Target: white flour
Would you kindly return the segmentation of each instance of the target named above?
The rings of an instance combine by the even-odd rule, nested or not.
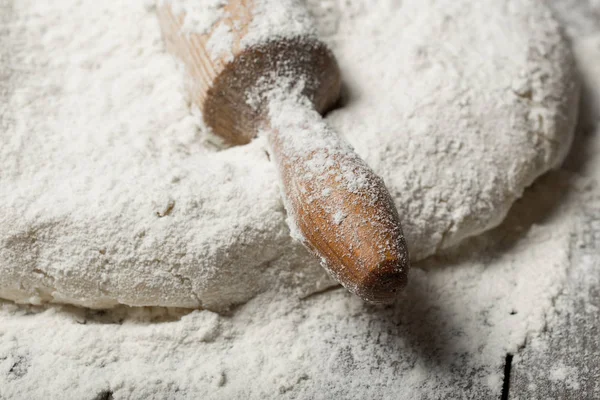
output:
[[[222,23],[217,26],[212,33],[206,45],[213,61],[223,59],[228,62],[233,60],[232,48],[234,39],[231,29],[227,24]]]
[[[33,304],[52,301],[108,308],[117,304],[220,308],[245,301],[264,290],[288,287],[301,297],[333,284],[315,260],[290,237],[273,167],[265,153],[265,141],[260,139],[246,146],[215,152],[208,148],[209,137],[187,105],[181,76],[172,57],[165,53],[153,3],[63,2],[55,4],[21,1],[13,4],[5,40],[8,55],[7,101],[0,105],[5,128],[1,133],[0,159],[2,168],[0,200],[6,212],[0,214],[0,296]],[[369,8],[370,1],[335,2],[326,13],[319,3],[312,6],[318,25],[338,57],[345,85],[344,106],[328,115],[328,123],[347,140],[385,182],[398,209],[412,258],[417,260],[498,224],[514,201],[535,178],[560,161],[570,142],[577,93],[572,60],[566,42],[545,6],[534,0],[517,0],[509,8],[490,0],[489,4],[449,1],[387,1]],[[270,15],[292,33],[305,23],[305,16],[286,24],[282,8]]]
[[[512,213],[505,226],[472,242],[457,252],[422,265],[413,272],[412,282],[396,307],[381,308],[369,307],[343,290],[328,292],[300,302],[276,293],[260,295],[227,317],[204,311],[187,312],[161,309],[122,309],[101,313],[66,307],[40,308],[20,307],[7,303],[0,308],[0,393],[8,399],[43,399],[50,393],[75,398],[105,398],[109,393],[116,399],[168,398],[174,399],[285,398],[383,398],[396,399],[451,398],[466,392],[469,398],[496,398],[502,383],[502,365],[506,352],[515,352],[528,336],[543,328],[545,314],[560,291],[570,252],[570,237],[575,215],[568,207],[555,210],[556,217],[541,219],[530,214],[533,207],[545,215],[558,191],[570,189],[565,184],[565,175],[553,174],[540,183]]]
[[[227,0],[156,0],[159,6],[168,4],[175,15],[184,16],[182,28],[184,33],[196,33],[202,35],[208,34],[209,42],[208,49],[211,53],[211,58],[216,59],[220,57],[220,53],[232,53],[234,44],[231,39],[230,30],[245,31],[243,39],[240,44],[242,48],[249,47],[266,41],[299,36],[316,36],[316,26],[303,0],[267,0],[237,1],[238,4],[248,5],[252,6],[252,22],[249,27],[238,26],[229,26],[225,23],[217,23],[219,19],[231,16],[226,9]]]
[[[597,191],[595,170],[585,180],[563,170],[546,175],[525,194],[500,227],[416,266],[406,291],[394,307],[370,307],[338,288],[300,301],[281,288],[281,280],[297,287],[319,276],[321,269],[297,267],[298,260],[309,260],[289,239],[274,180],[260,140],[244,147],[215,153],[207,149],[182,97],[181,78],[170,59],[163,54],[152,12],[132,2],[115,4],[61,2],[48,9],[38,2],[0,0],[0,22],[10,29],[0,28],[1,61],[10,56],[10,68],[0,69],[0,97],[10,93],[10,106],[19,108],[19,114],[0,110],[0,130],[1,200],[8,213],[0,215],[2,226],[11,227],[0,251],[10,268],[0,269],[3,282],[20,282],[22,286],[2,286],[3,294],[40,293],[39,302],[61,293],[77,293],[76,297],[58,300],[110,305],[117,301],[195,305],[189,293],[211,294],[191,288],[206,279],[222,280],[211,287],[230,290],[215,297],[246,299],[257,275],[274,287],[225,316],[206,311],[126,307],[100,312],[65,306],[39,307],[0,303],[0,399],[87,398],[91,399],[364,398],[416,399],[445,398],[499,398],[503,358],[544,327],[545,318],[561,290],[577,230],[580,203]],[[321,2],[332,11],[320,14],[321,29],[336,48],[348,87],[345,106],[328,119],[386,180],[394,196],[416,253],[422,256],[496,223],[533,177],[558,161],[567,141],[572,98],[559,101],[544,97],[542,81],[553,91],[575,96],[571,89],[560,86],[572,77],[563,42],[555,35],[553,22],[536,1],[508,2],[509,13],[489,15],[521,15],[519,27],[535,37],[543,58],[566,63],[567,69],[553,70],[550,62],[540,76],[526,74],[540,65],[537,52],[522,47],[524,75],[533,81],[515,79],[510,58],[496,57],[504,48],[485,45],[485,38],[468,44],[498,61],[497,67],[465,56],[463,47],[453,59],[444,46],[419,50],[420,78],[434,77],[437,62],[459,59],[482,73],[482,77],[463,76],[449,64],[447,81],[400,80],[406,99],[385,86],[415,67],[403,59],[402,40],[434,37],[441,25],[454,41],[466,33],[450,22],[469,14],[459,2],[437,3],[394,12],[399,3],[387,0],[374,8],[358,2]],[[231,272],[247,261],[266,269],[236,276],[237,287],[218,273]],[[500,29],[500,22],[487,18],[466,29],[475,35]],[[447,84],[479,84],[453,99]],[[589,48],[588,67],[600,64],[600,52]],[[352,48],[373,49],[367,64]],[[504,50],[525,40],[516,30]],[[558,379],[573,372],[559,366],[551,373]],[[242,246],[245,258],[237,260],[230,254]],[[223,243],[214,253],[201,253],[215,243]],[[173,157],[182,157],[189,162],[173,164]],[[441,9],[452,14],[446,19],[435,11]],[[491,131],[498,133],[497,141],[489,141]],[[492,70],[500,81],[487,80]],[[464,119],[452,119],[465,108]],[[115,29],[105,30],[104,17]],[[394,21],[399,29],[384,29]],[[238,181],[253,182],[241,189]],[[78,21],[89,21],[82,31]],[[386,139],[385,131],[399,134]]]
[[[224,8],[227,3],[227,0],[177,0],[173,1],[169,0],[159,0],[156,2],[160,5],[167,3],[170,5],[175,15],[184,15],[182,29],[187,33],[195,33],[204,34],[208,33],[219,20],[227,15]],[[146,3],[151,4],[151,0]]]
[[[263,42],[267,40],[278,39],[284,37],[293,37],[299,35],[316,35],[316,29],[313,21],[306,7],[303,7],[304,0],[254,0],[254,17],[252,22],[248,29],[248,33],[243,39],[241,44],[246,47]]]

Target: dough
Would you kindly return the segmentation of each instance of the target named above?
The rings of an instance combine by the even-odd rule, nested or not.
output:
[[[220,308],[247,300],[262,290],[289,288],[302,297],[333,284],[324,271],[301,246],[290,239],[273,169],[260,139],[246,146],[216,151],[206,142],[210,139],[185,100],[181,73],[163,47],[153,7],[145,2],[103,2],[66,0],[52,5],[20,1],[5,18],[12,23],[0,33],[0,59],[9,64],[0,75],[0,297],[28,303],[60,302],[99,308],[120,304]],[[560,163],[570,145],[578,95],[573,61],[566,42],[547,7],[536,0],[495,1],[389,0],[376,4],[357,0],[337,3],[309,1],[325,39],[329,41],[339,59],[346,85],[343,107],[329,114],[328,120],[384,179],[396,203],[413,260],[418,260],[499,224],[512,204],[535,178]]]

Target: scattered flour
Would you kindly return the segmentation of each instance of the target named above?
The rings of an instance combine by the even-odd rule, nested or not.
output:
[[[509,215],[508,221],[499,228],[464,244],[462,248],[419,265],[398,305],[384,308],[369,306],[343,290],[334,290],[299,301],[273,291],[258,296],[227,316],[204,311],[117,308],[106,313],[57,305],[49,308],[1,304],[0,308],[0,394],[10,399],[41,399],[55,393],[68,394],[74,398],[94,398],[110,393],[114,399],[171,398],[177,399],[272,398],[364,398],[409,399],[450,398],[467,393],[469,398],[497,398],[502,384],[502,365],[506,352],[515,352],[529,334],[543,329],[545,313],[560,290],[570,255],[570,232],[577,223],[576,214],[568,205],[556,211],[555,217],[546,218],[556,192],[566,190],[564,173],[554,173],[535,186]]]
[[[175,15],[184,15],[182,27],[183,31],[187,33],[192,33],[207,34],[220,19],[225,17],[226,13],[224,8],[227,4],[227,0],[158,0],[157,4],[161,5],[166,3],[170,5]]]
[[[501,226],[417,265],[405,293],[394,307],[370,307],[340,289],[297,300],[284,290],[264,292],[229,314],[177,309],[119,307],[105,312],[66,306],[28,306],[0,301],[0,399],[88,398],[92,399],[353,398],[415,399],[450,398],[500,398],[504,354],[517,351],[530,335],[544,328],[545,317],[562,288],[578,228],[580,203],[597,184],[578,185],[578,177],[561,169],[542,178],[515,205]],[[0,214],[2,224],[0,278],[18,268],[24,275],[7,275],[23,283],[14,295],[28,292],[26,275],[38,270],[57,294],[64,275],[78,282],[97,282],[100,269],[106,305],[113,305],[116,292],[124,302],[132,300],[130,286],[143,293],[154,285],[176,305],[187,286],[207,277],[202,267],[180,276],[180,285],[169,287],[161,271],[179,274],[181,266],[201,262],[204,256],[226,265],[236,247],[258,250],[234,265],[238,267],[264,255],[283,257],[263,272],[265,281],[288,268],[298,284],[314,278],[310,269],[296,267],[303,251],[289,243],[276,188],[263,182],[275,179],[260,140],[246,147],[211,154],[204,144],[205,134],[186,110],[179,73],[161,52],[159,35],[150,11],[136,3],[60,2],[47,9],[41,2],[0,0],[0,63],[9,62],[8,68],[0,68],[0,105],[8,98],[10,110],[0,109],[0,157],[2,167],[0,200],[10,216]],[[402,42],[393,30],[385,31],[397,2],[383,1],[380,9],[359,1],[322,1],[321,27],[342,56],[349,25],[368,30],[360,44],[375,47]],[[377,146],[385,149],[376,165],[390,177],[393,169],[404,165],[394,155],[397,146],[411,144],[376,136],[360,141],[358,135],[386,114],[389,126],[399,116],[389,111],[373,116],[367,89],[374,81],[356,79],[347,100],[356,120],[339,110],[328,118],[336,127],[357,125],[347,139],[372,162]],[[531,34],[546,26],[545,8],[535,2],[517,1],[507,3],[531,25]],[[441,124],[425,132],[441,148],[456,149],[469,143],[445,143]],[[410,149],[425,152],[442,172],[444,158],[429,141]],[[385,61],[389,52],[376,59],[373,74],[385,72],[379,79],[398,78]],[[436,117],[425,110],[443,106],[414,97],[420,111],[437,124],[449,115]],[[216,253],[189,254],[211,247],[197,237],[211,234],[223,243]],[[403,196],[395,192],[397,204],[409,198],[414,207],[427,192],[410,190]],[[446,190],[462,191],[458,173],[438,182]],[[427,4],[414,23],[426,29],[441,26],[424,21],[426,14],[437,15]],[[571,75],[560,69],[543,78],[554,85]],[[407,214],[409,237],[420,238],[420,225]],[[515,180],[512,169],[499,168],[498,183]],[[482,146],[490,160],[508,144]],[[541,137],[514,128],[524,144]],[[519,104],[527,105],[536,95],[520,89]],[[573,376],[567,366],[555,365],[554,376]],[[354,66],[342,60],[346,72],[360,68],[365,59],[358,57]],[[546,126],[552,138],[547,144],[569,138]],[[203,225],[185,225],[195,208]],[[160,260],[179,256],[180,265],[162,265]],[[230,206],[250,200],[253,206],[239,210]],[[260,242],[255,231],[246,229],[254,224],[264,230]],[[478,163],[461,170],[470,179]],[[81,30],[76,22],[99,17]],[[280,242],[274,243],[271,229],[280,230]],[[101,29],[106,16],[115,30]],[[184,157],[190,164],[170,162],[173,157]],[[72,43],[74,31],[87,33]],[[85,285],[81,296],[98,288]],[[252,272],[244,285],[255,285]],[[461,2],[455,10],[469,15]],[[139,270],[147,270],[146,279],[139,280]],[[428,254],[417,240],[414,248]],[[182,181],[186,190],[172,190]],[[254,183],[241,188],[237,180]],[[510,58],[497,67],[509,68]],[[596,180],[598,168],[588,171]],[[62,263],[68,255],[74,264]],[[88,269],[77,267],[87,260]],[[9,112],[18,105],[20,114]]]
[[[252,9],[251,23],[247,28],[238,24],[222,23],[213,29],[215,25],[220,19],[231,17],[224,7],[228,4],[226,0],[157,0],[157,6],[168,4],[175,15],[184,15],[182,29],[184,33],[210,34],[210,40],[207,46],[213,60],[220,58],[222,54],[228,55],[233,52],[235,43],[232,39],[231,30],[244,31],[244,37],[240,44],[242,48],[246,48],[269,41],[301,36],[306,37],[316,37],[316,27],[314,21],[307,8],[304,0],[261,0],[245,1],[235,0],[242,7],[250,5]]]
[[[241,43],[243,47],[249,47],[270,40],[274,40],[299,36],[317,36],[316,26],[303,0],[254,0],[254,5],[252,22],[249,27],[247,35],[245,35]]]
[[[550,372],[550,380],[554,382],[559,382],[564,384],[570,389],[576,391],[579,389],[578,376],[578,369],[574,367],[570,367],[563,365],[565,364],[560,363],[553,368]]]
[[[213,61],[223,59],[228,62],[233,60],[233,56],[232,49],[234,41],[234,36],[230,26],[224,23],[220,23],[212,32],[209,39],[206,44],[208,50]]]
[[[567,22],[583,83],[582,110],[578,123],[578,133],[574,148],[563,168],[576,173],[581,181],[582,192],[577,194],[580,202],[580,211],[584,218],[578,225],[566,283],[561,294],[553,303],[553,310],[547,314],[545,330],[539,335],[533,336],[515,358],[513,365],[513,379],[511,383],[511,398],[524,400],[558,398],[600,398],[600,366],[596,361],[600,355],[600,343],[597,339],[600,322],[600,277],[598,273],[600,266],[600,191],[597,186],[600,179],[600,86],[600,22],[596,16],[600,10],[600,3],[594,0],[583,0],[579,2],[567,2],[557,1],[553,5],[559,11],[561,19]],[[566,3],[574,6],[561,11]]]

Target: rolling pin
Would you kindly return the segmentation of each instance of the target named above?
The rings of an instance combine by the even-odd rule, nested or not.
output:
[[[409,257],[397,211],[383,182],[351,148],[327,124],[321,115],[335,105],[340,93],[341,83],[340,71],[336,59],[328,47],[318,39],[311,17],[300,0],[188,0],[184,2],[161,0],[157,6],[157,13],[167,48],[185,67],[189,95],[202,113],[205,124],[230,145],[244,145],[260,134],[267,139],[269,157],[277,169],[287,220],[292,236],[302,242],[321,262],[330,275],[350,291],[367,301],[375,303],[390,303],[407,283]],[[197,16],[190,16],[190,5],[193,1]],[[190,20],[204,21],[204,25],[194,27]]]

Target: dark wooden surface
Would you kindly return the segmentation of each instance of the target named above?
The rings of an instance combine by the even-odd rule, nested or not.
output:
[[[600,208],[590,207],[584,211],[585,223],[580,237],[574,240],[575,249],[568,281],[563,294],[556,299],[556,307],[542,336],[531,339],[521,351],[514,357],[511,372],[511,382],[508,399],[600,399]]]
[[[581,203],[582,217],[579,228],[573,238],[572,258],[567,282],[562,294],[555,299],[555,308],[548,317],[548,322],[542,334],[530,339],[513,357],[510,372],[510,385],[504,389],[503,398],[512,400],[557,399],[600,399],[600,205],[600,196],[597,179],[598,174],[600,145],[600,75],[600,67],[591,67],[590,62],[595,62],[581,52],[581,43],[586,43],[589,49],[590,38],[599,38],[590,42],[600,44],[600,3],[593,0],[551,0],[551,4],[573,42],[582,72],[583,86],[582,111],[575,144],[564,168],[588,178],[592,186],[587,200]]]

